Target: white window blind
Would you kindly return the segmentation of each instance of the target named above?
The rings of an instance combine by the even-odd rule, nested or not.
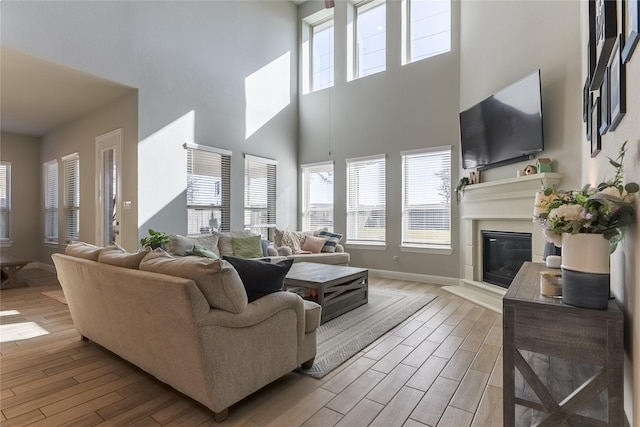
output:
[[[312,25],[311,30],[311,65],[312,75],[311,82],[312,91],[318,90],[333,86],[334,82],[334,24],[333,17],[321,21]]]
[[[326,228],[331,231],[333,230],[333,215],[334,169],[333,162],[322,163],[302,165],[302,231],[314,231],[320,228]]]
[[[356,62],[355,60],[356,69],[355,76],[361,77],[377,73],[386,70],[386,2],[383,0],[365,0],[355,5],[356,11],[356,22],[355,26],[356,32]]]
[[[386,241],[386,188],[385,159],[383,155],[364,158],[347,160],[347,242],[380,244]]]
[[[192,144],[184,144],[187,151],[187,200],[188,234],[197,234],[210,232],[213,230],[230,231],[230,175],[231,153],[226,151],[204,146]]]
[[[451,208],[451,147],[439,147],[430,149],[402,152],[402,245],[413,246],[450,246],[451,242],[450,214]]]
[[[44,227],[44,239],[46,243],[58,243],[58,160],[55,160],[44,163],[44,218],[45,222]]]
[[[265,238],[271,239],[276,225],[276,174],[277,162],[273,160],[249,155],[245,155],[245,183],[244,206],[244,226],[257,234],[261,234]]]
[[[63,168],[63,177],[64,199],[63,213],[64,217],[63,226],[63,237],[65,242],[79,240],[79,224],[80,202],[80,163],[78,153],[62,158]]]
[[[409,63],[451,51],[451,0],[405,0],[404,20],[405,34],[404,46],[405,54],[404,63]]]
[[[0,241],[9,241],[11,237],[11,163],[7,162],[0,162]]]

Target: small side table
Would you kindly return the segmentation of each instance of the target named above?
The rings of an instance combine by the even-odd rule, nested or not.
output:
[[[525,262],[503,298],[503,404],[505,427],[523,424],[516,419],[515,405],[519,405],[536,410],[542,419],[536,419],[537,426],[556,426],[575,421],[590,425],[624,426],[623,401],[623,314],[614,300],[610,300],[607,310],[585,309],[563,304],[561,300],[542,296],[540,292],[540,271],[544,266],[538,263]],[[570,367],[576,364],[587,364],[594,367],[595,373],[582,384],[573,384],[577,378],[562,378],[563,385],[570,383],[574,386],[568,396],[554,396],[552,382],[557,379],[552,374],[540,376],[535,363],[531,366],[524,354],[548,355],[549,367],[553,361]],[[608,390],[604,414],[577,412],[589,405],[603,390]],[[530,396],[516,395],[516,369],[520,372],[526,387],[531,390]],[[563,369],[555,372],[569,373],[570,369]],[[597,414],[598,421],[592,421]]]
[[[26,260],[3,254],[0,257],[0,268],[2,272],[2,280],[0,285],[0,289],[4,289],[11,288],[28,286],[28,285],[17,280],[17,272],[31,262]]]

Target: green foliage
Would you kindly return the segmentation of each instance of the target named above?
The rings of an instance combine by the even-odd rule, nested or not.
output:
[[[152,229],[148,229],[149,236],[141,239],[140,243],[143,247],[147,247],[152,249],[161,248],[165,244],[169,242],[169,237],[165,232],[156,231]]]

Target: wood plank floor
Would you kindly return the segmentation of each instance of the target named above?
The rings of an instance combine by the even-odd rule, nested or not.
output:
[[[228,419],[222,424],[215,423],[209,410],[90,341],[82,341],[74,328],[66,306],[40,293],[60,288],[52,274],[43,270],[30,269],[21,271],[21,279],[29,283],[30,287],[1,290],[0,424],[4,427],[17,426],[202,426],[362,426],[502,426],[502,316],[441,290],[437,285],[375,278],[370,278],[370,286],[393,288],[439,295],[435,300],[321,380],[296,373],[289,374],[231,407]]]

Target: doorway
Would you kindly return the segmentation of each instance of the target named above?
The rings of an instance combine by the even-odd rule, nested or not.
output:
[[[120,128],[96,137],[96,149],[97,159],[96,168],[97,172],[96,225],[96,244],[100,246],[115,244],[121,245],[120,226],[121,214],[118,208],[121,204],[121,161],[122,129]]]

